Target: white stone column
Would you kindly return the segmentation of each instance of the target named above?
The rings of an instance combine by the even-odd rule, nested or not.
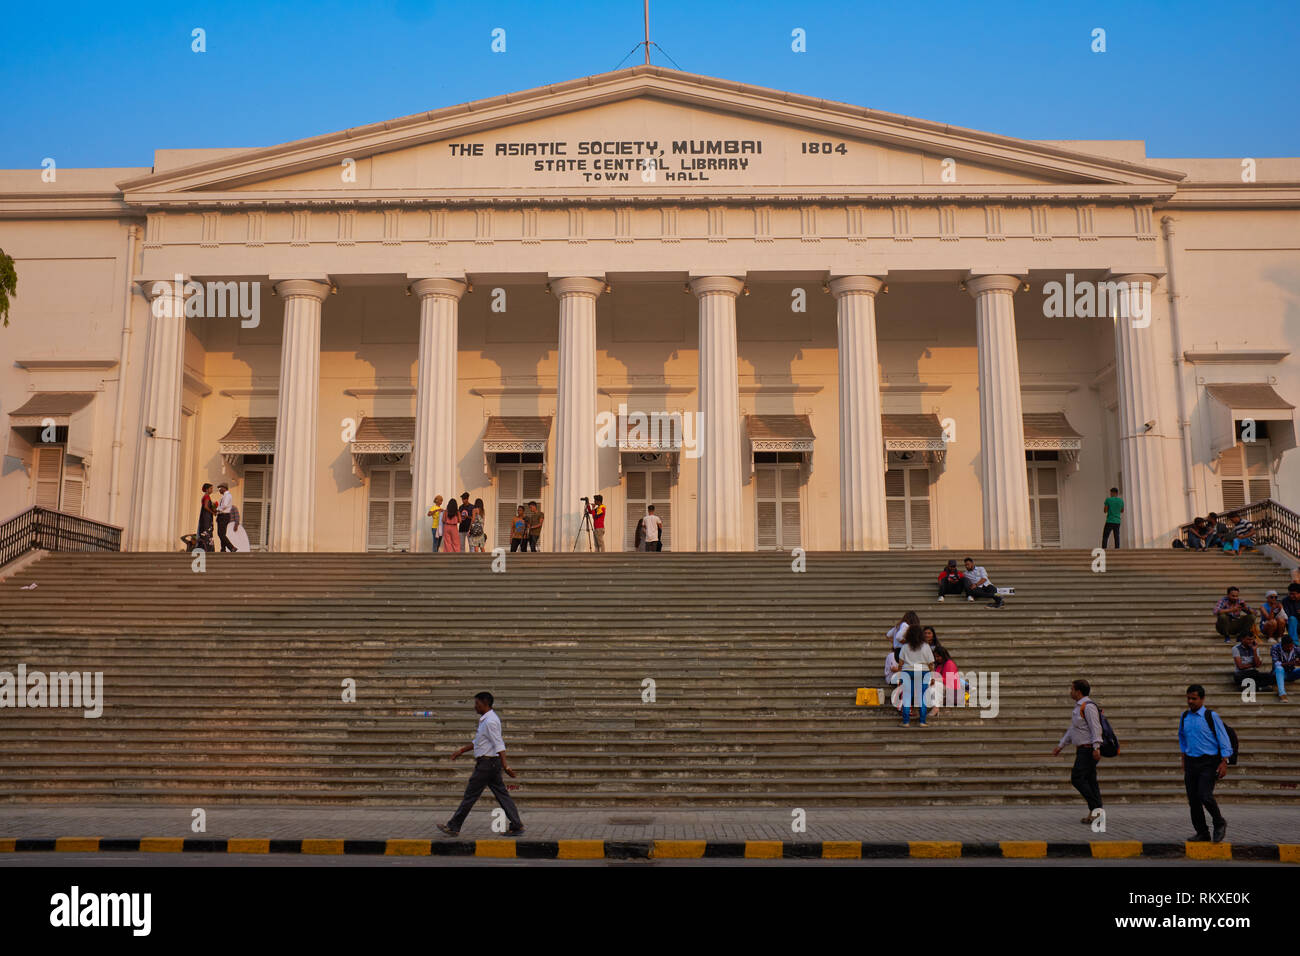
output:
[[[1024,442],[1022,408],[1013,297],[1023,280],[1011,275],[988,275],[967,280],[966,286],[976,303],[984,541],[987,549],[1024,549],[1032,546],[1032,536]]]
[[[565,277],[550,281],[551,291],[559,300],[558,369],[555,453],[552,470],[554,477],[552,500],[547,518],[547,549],[554,552],[570,552],[584,512],[580,497],[597,494],[598,469],[596,435],[596,300],[606,286],[604,280],[585,277]],[[579,550],[589,550],[590,545],[585,535],[578,545]]]
[[[1111,278],[1119,287],[1112,314],[1115,332],[1115,356],[1122,477],[1121,496],[1126,500],[1122,524],[1128,543],[1138,548],[1167,546],[1172,530],[1168,517],[1168,497],[1172,485],[1167,482],[1163,449],[1163,426],[1166,422],[1161,412],[1156,362],[1156,331],[1152,321],[1155,278],[1147,274],[1126,274]]]
[[[414,444],[412,455],[412,525],[410,533],[410,550],[429,554],[432,546],[431,520],[425,515],[436,495],[455,494],[460,486],[456,465],[456,415],[458,343],[458,304],[466,289],[466,282],[451,278],[424,278],[412,282],[411,289],[420,299],[420,327]]]
[[[882,279],[869,276],[846,276],[833,279],[829,285],[836,302],[838,333],[841,550],[884,550],[889,547],[884,485],[884,459],[875,310],[875,297],[883,287]]]
[[[698,461],[697,528],[697,551],[739,551],[742,547],[741,518],[742,484],[736,319],[736,298],[745,285],[740,279],[724,276],[694,278],[689,285],[699,302],[699,394],[700,428],[703,433]]]
[[[139,470],[134,492],[134,527],[129,533],[131,551],[174,551],[179,544],[175,520],[177,505],[181,434],[185,328],[185,277],[170,277],[166,279],[139,281],[139,286],[150,306],[146,352],[145,381],[138,436],[140,444]]]
[[[277,552],[305,552],[313,550],[316,519],[316,485],[321,473],[317,460],[317,436],[322,302],[330,291],[329,282],[308,279],[285,279],[275,283],[276,293],[285,300],[271,509],[270,548]]]

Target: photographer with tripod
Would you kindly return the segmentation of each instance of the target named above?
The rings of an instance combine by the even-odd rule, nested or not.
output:
[[[604,552],[605,524],[606,507],[603,503],[603,496],[598,494],[594,496],[594,504],[588,498],[583,498],[584,506],[584,517],[592,520],[594,551],[599,552]]]

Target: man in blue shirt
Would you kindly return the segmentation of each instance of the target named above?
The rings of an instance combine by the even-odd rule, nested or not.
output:
[[[1204,704],[1205,692],[1203,686],[1196,684],[1187,687],[1186,697],[1188,708],[1180,718],[1179,741],[1186,793],[1195,832],[1188,842],[1206,842],[1212,839],[1206,824],[1204,811],[1208,809],[1213,825],[1213,843],[1221,842],[1226,831],[1226,822],[1213,795],[1215,782],[1227,775],[1227,759],[1233,752],[1230,739],[1219,715],[1212,712],[1213,730]]]

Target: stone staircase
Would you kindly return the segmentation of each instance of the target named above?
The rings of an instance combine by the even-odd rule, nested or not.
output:
[[[474,732],[473,693],[493,691],[524,807],[863,806],[910,802],[975,805],[1070,801],[1069,755],[1048,756],[1069,719],[1068,681],[1086,676],[1122,740],[1122,756],[1102,763],[1103,792],[1109,802],[1183,798],[1175,732],[1187,683],[1200,682],[1240,736],[1246,756],[1223,787],[1230,800],[1286,803],[1300,798],[1300,694],[1284,705],[1270,691],[1245,704],[1230,686],[1231,655],[1212,627],[1211,608],[1227,584],[1237,584],[1254,607],[1268,587],[1284,588],[1287,574],[1263,555],[1190,554],[1171,551],[1109,551],[1106,573],[1092,573],[1089,551],[973,553],[998,584],[1018,589],[1005,611],[955,598],[936,604],[932,582],[948,553],[811,553],[801,574],[784,554],[510,555],[506,573],[492,573],[490,555],[209,555],[204,574],[183,554],[50,554],[0,582],[0,671],[103,671],[105,705],[98,720],[71,709],[0,709],[0,802],[454,805],[472,764],[446,758]],[[854,707],[854,688],[883,686],[884,631],[909,607],[935,628],[962,670],[999,673],[999,714],[983,720],[975,708],[946,708],[925,728],[900,726],[891,708]],[[341,700],[348,679],[355,681],[356,703]],[[642,701],[645,679],[654,680],[655,702]]]

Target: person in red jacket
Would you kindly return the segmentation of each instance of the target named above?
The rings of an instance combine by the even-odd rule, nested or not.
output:
[[[950,559],[940,573],[938,577],[938,601],[943,602],[945,594],[962,594],[964,590],[963,576],[961,571],[957,566],[955,559]]]

